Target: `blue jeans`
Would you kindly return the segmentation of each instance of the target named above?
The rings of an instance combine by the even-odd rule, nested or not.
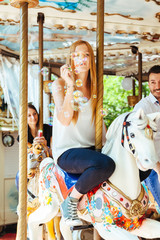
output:
[[[58,162],[57,162],[60,167],[68,173],[76,174],[80,174],[80,178],[79,176],[77,183],[75,185],[76,190],[81,193],[84,194],[88,192],[90,190],[97,186],[104,181],[105,181],[111,176],[115,169],[115,164],[113,160],[109,157],[99,152],[95,151],[91,148],[73,148],[66,151],[59,157]]]
[[[157,173],[153,170],[152,170],[149,176],[144,180],[146,185],[147,185],[153,196],[159,207],[160,207],[160,184],[159,182]]]

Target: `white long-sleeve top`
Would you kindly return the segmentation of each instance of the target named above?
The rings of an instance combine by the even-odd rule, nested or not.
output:
[[[77,122],[75,125],[71,122],[69,126],[66,126],[62,125],[60,121],[58,120],[57,115],[56,108],[54,112],[53,123],[52,143],[53,142],[52,148],[52,152],[53,156],[55,162],[57,162],[58,157],[67,150],[71,148],[84,148],[88,147],[95,146],[95,125],[92,121],[91,101],[90,100],[85,104],[84,111],[80,111],[79,114]],[[103,134],[102,139],[104,144],[105,140],[105,127],[103,127]]]

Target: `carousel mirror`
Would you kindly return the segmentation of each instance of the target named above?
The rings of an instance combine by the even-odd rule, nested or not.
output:
[[[2,142],[5,147],[9,147],[13,146],[14,142],[14,138],[11,134],[7,133],[2,133]]]

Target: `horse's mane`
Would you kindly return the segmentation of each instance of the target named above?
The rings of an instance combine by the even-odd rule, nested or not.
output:
[[[129,113],[127,112],[125,113],[124,113],[120,115],[112,122],[107,131],[106,136],[106,142],[102,150],[102,154],[104,152],[106,155],[112,146],[113,142],[117,136],[117,134],[121,134],[122,132],[122,126],[125,116]]]
[[[125,113],[120,115],[112,122],[107,131],[106,137],[107,141],[110,141],[111,138],[113,138],[113,136],[117,135],[117,134],[120,129],[118,128],[121,128],[122,130],[123,121],[125,117],[128,113],[129,112]]]
[[[144,115],[143,116],[144,112],[142,113],[143,117],[139,116],[139,117],[136,116],[137,112],[136,111],[132,111],[131,113],[127,112],[118,116],[112,123],[108,129],[106,136],[106,142],[102,150],[105,154],[107,154],[111,148],[115,140],[118,136],[117,137],[118,133],[120,136],[122,133],[122,126],[126,115],[129,114],[129,116],[128,121],[132,121],[132,125],[136,126],[138,130],[139,129],[145,129],[148,123],[149,125],[152,129],[156,131],[157,129],[155,121],[153,121],[155,118],[157,113],[153,114]]]

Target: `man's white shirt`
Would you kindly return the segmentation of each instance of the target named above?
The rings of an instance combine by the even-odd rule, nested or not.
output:
[[[134,109],[134,111],[136,111],[141,108],[143,109],[145,114],[153,113],[158,112],[160,112],[160,105],[156,98],[151,94],[153,93],[150,93],[149,96],[146,97],[141,99],[135,106]],[[157,132],[154,137],[155,146],[158,154],[159,160],[160,162],[160,119],[157,124],[158,131]]]

